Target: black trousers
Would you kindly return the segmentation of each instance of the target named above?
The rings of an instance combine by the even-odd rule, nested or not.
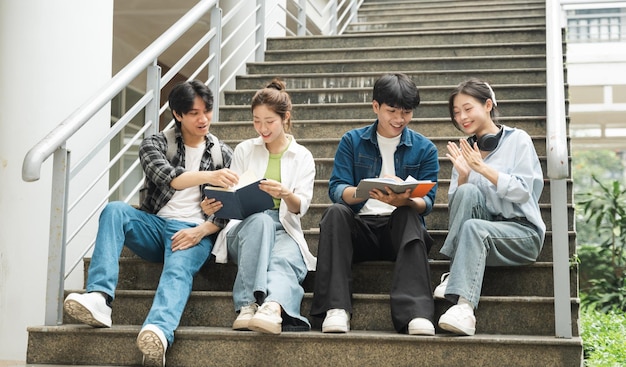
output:
[[[434,308],[428,254],[433,242],[420,220],[420,215],[413,209],[406,207],[399,207],[389,216],[358,216],[345,204],[334,204],[325,211],[320,222],[320,234],[317,257],[317,265],[311,315],[322,318],[329,309],[344,309],[352,314],[352,264],[365,261],[394,261],[395,265],[390,293],[392,323],[397,332],[406,332],[408,324],[413,318],[422,317],[434,322]]]

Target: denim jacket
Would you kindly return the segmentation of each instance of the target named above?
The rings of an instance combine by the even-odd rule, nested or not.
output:
[[[377,120],[371,125],[361,128],[351,130],[344,134],[338,146],[335,156],[333,168],[329,183],[329,195],[332,202],[346,204],[342,198],[343,191],[350,186],[356,186],[361,179],[379,177],[382,165],[382,160],[377,139]],[[395,175],[402,179],[406,179],[409,175],[418,180],[429,180],[436,182],[438,177],[439,165],[437,148],[429,139],[407,127],[403,130],[400,141],[394,154]],[[432,211],[437,185],[424,197],[426,208],[422,216],[426,215]],[[365,201],[349,206],[357,214],[364,205]]]

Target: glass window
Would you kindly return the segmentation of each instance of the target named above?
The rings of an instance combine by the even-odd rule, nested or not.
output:
[[[619,41],[626,39],[626,35],[622,34],[624,32],[621,24],[626,17],[626,8],[606,8],[602,9],[577,9],[567,11],[567,33],[569,42],[604,42]]]

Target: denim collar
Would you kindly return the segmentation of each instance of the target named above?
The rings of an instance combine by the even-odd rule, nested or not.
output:
[[[374,123],[364,129],[361,134],[362,139],[371,141],[374,145],[378,147],[377,134],[376,134],[378,122],[378,118]],[[413,145],[410,135],[405,132],[408,128],[408,124],[402,131],[400,142],[399,145],[404,145],[409,147]]]

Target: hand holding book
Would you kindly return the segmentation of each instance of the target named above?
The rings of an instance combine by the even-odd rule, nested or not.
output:
[[[203,189],[207,198],[213,198],[222,203],[222,208],[215,212],[215,216],[219,218],[234,219],[243,219],[250,215],[274,207],[274,202],[271,195],[260,189],[259,184],[265,179],[257,179],[252,171],[248,171],[240,176],[238,184],[230,188],[207,186]]]
[[[403,193],[408,189],[412,190],[410,197],[424,197],[435,186],[436,182],[425,180],[417,180],[410,175],[405,181],[398,181],[395,179],[390,177],[374,178],[369,178],[361,180],[357,186],[355,193],[355,198],[369,198],[369,192],[374,189],[377,189],[384,194],[386,193],[386,186],[395,193]]]

